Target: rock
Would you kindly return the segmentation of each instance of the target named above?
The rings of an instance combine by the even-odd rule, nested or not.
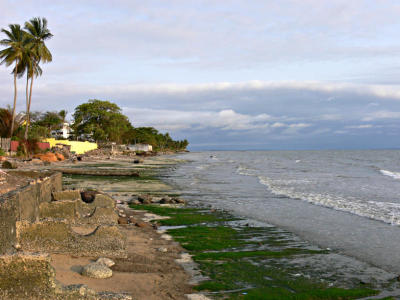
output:
[[[176,197],[175,197],[172,199],[176,202],[175,203],[181,204],[185,204],[186,202],[184,199]]]
[[[82,275],[93,278],[97,278],[102,279],[112,277],[112,270],[106,266],[102,264],[95,262],[96,263],[91,263],[83,267],[82,274]]]
[[[115,265],[115,262],[108,258],[102,257],[100,258],[95,262],[101,264],[102,264],[108,267],[111,267]]]
[[[130,216],[129,219],[130,223],[137,223],[137,220],[132,216]]]
[[[118,220],[118,224],[125,225],[127,225],[129,223],[128,218],[124,217],[119,217]]]
[[[117,293],[105,291],[106,292],[99,292],[98,295],[99,296],[101,300],[131,300],[133,299],[132,296],[129,295],[124,293]]]
[[[152,202],[151,203],[152,197],[149,195],[141,195],[139,196],[138,197],[138,201],[143,204],[151,204]]]
[[[159,203],[162,204],[169,204],[173,203],[173,201],[170,197],[166,196],[162,198]]]
[[[2,166],[2,168],[7,169],[16,169],[17,167],[17,165],[13,162],[9,161],[5,160],[7,161],[3,161]]]
[[[168,251],[169,250],[165,247],[161,247],[157,249],[159,252],[163,252],[164,253]]]
[[[138,221],[140,222],[136,222],[135,226],[142,228],[148,228],[150,225],[148,223],[142,222]]]
[[[65,159],[64,155],[60,153],[57,153],[55,154],[58,161],[64,161]]]
[[[31,161],[32,163],[37,164],[42,163],[42,161],[41,160],[37,158],[33,158]]]
[[[50,152],[48,152],[44,154],[38,154],[33,156],[33,158],[37,158],[45,162],[56,162],[58,161],[57,157],[54,153]]]
[[[89,296],[93,296],[97,293],[92,289],[90,289],[87,285],[83,284],[72,284],[74,285],[69,285],[62,288],[62,290],[68,294],[73,294],[86,297]]]
[[[95,199],[97,192],[95,191],[85,191],[80,193],[81,195],[81,199],[86,203],[92,203]]]

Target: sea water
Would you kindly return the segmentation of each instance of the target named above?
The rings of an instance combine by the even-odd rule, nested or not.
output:
[[[374,151],[231,151],[197,152],[177,156],[188,162],[177,166],[168,175],[168,180],[180,190],[185,198],[193,203],[224,209],[240,216],[274,225],[289,230],[303,238],[319,245],[359,259],[392,272],[400,273],[400,153],[396,150]]]

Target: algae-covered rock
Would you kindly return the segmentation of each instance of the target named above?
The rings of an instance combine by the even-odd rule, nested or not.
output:
[[[105,265],[95,262],[87,265],[83,267],[82,274],[82,275],[93,278],[103,279],[107,278],[112,277],[112,270]]]

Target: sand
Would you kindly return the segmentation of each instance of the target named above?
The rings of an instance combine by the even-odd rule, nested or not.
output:
[[[86,284],[97,292],[106,291],[118,292],[120,293],[124,292],[133,296],[133,299],[187,299],[185,295],[192,293],[191,287],[188,283],[190,279],[189,275],[174,260],[179,258],[184,251],[177,242],[164,240],[159,233],[155,230],[150,225],[144,228],[138,227],[133,224],[128,225],[120,225],[121,231],[127,235],[127,249],[128,257],[125,259],[115,259],[115,266],[111,267],[113,271],[113,277],[106,279],[96,279],[83,276],[80,273],[83,266],[97,259],[99,257],[74,257],[69,255],[59,254],[51,254],[52,264],[56,272],[56,279],[65,285],[74,284]],[[137,220],[142,220],[144,213],[131,210],[125,212],[128,216],[132,215]],[[163,252],[166,248],[167,252]]]

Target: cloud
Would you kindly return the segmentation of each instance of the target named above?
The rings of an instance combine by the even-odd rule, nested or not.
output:
[[[357,125],[347,126],[344,128],[353,129],[369,129],[374,127],[374,125],[370,124],[363,124],[361,125]]]
[[[239,131],[261,129],[268,128],[269,124],[267,122],[271,117],[266,114],[253,115],[241,114],[231,110],[223,110],[218,112],[206,111],[185,111],[158,109],[136,109],[125,107],[124,111],[131,119],[135,126],[154,126],[162,130],[177,130],[188,129],[203,130],[209,128],[217,128],[223,130],[230,130]]]
[[[367,116],[362,119],[362,121],[370,121],[388,119],[400,119],[400,111],[388,111],[380,110],[382,111],[371,112],[373,113],[368,113]]]

